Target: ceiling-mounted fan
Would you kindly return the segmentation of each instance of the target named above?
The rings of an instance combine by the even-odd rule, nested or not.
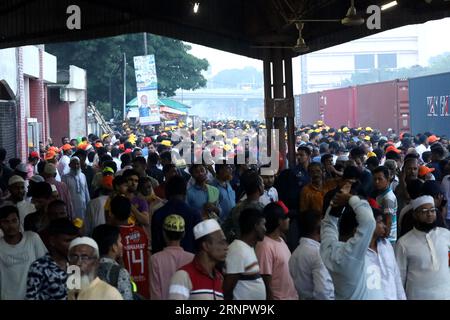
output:
[[[310,49],[306,44],[304,39],[302,35],[302,31],[305,23],[314,22],[339,22],[343,25],[348,26],[358,26],[364,24],[365,19],[358,14],[354,2],[354,0],[350,0],[351,4],[349,8],[345,17],[341,19],[298,19],[288,20],[289,24],[294,23],[299,33],[297,40],[295,45],[291,46],[251,46],[257,48],[270,48],[291,49],[297,53],[302,53],[306,52]]]

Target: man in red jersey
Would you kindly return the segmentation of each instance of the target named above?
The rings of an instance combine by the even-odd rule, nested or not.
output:
[[[129,272],[134,282],[137,286],[138,293],[147,299],[150,299],[149,288],[149,272],[148,263],[149,259],[148,246],[148,238],[143,228],[133,224],[129,224],[128,221],[131,211],[131,204],[128,198],[121,196],[117,196],[111,200],[111,213],[112,215],[111,224],[115,225],[119,227],[123,246],[123,254],[124,266]]]

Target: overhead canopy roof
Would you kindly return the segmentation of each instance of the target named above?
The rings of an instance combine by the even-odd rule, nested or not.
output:
[[[159,106],[168,108],[180,111],[186,113],[191,107],[189,106],[172,99],[166,98],[158,98],[158,104]],[[126,106],[129,107],[138,107],[138,103],[137,98],[135,98],[128,102]],[[170,109],[166,109],[164,110],[168,110]]]
[[[60,41],[68,41],[110,36],[126,33],[145,32],[166,36],[255,58],[263,58],[267,50],[252,47],[258,45],[294,45],[299,33],[289,20],[294,18],[309,19],[339,19],[344,17],[351,0],[201,0],[199,12],[194,15],[191,0],[8,0],[1,0],[0,5],[0,48],[31,44],[36,44]],[[432,0],[430,4],[423,0],[397,0],[399,5],[393,9],[383,12],[381,30],[368,30],[365,25],[357,27],[346,27],[337,22],[306,23],[303,32],[304,38],[312,51],[328,47],[382,31],[408,24],[413,24],[446,17],[450,15],[450,3],[445,0]],[[66,21],[69,16],[66,12],[67,8],[74,4],[81,8],[81,30],[69,30],[66,26]],[[364,14],[368,6],[374,4],[381,5],[391,0],[355,0],[358,11]],[[291,49],[285,51],[297,55]]]

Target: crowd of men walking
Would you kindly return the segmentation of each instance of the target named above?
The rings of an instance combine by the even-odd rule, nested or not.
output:
[[[355,299],[359,300],[450,299],[450,209],[446,202],[450,196],[450,164],[448,139],[429,132],[415,135],[408,134],[381,133],[371,128],[330,128],[320,121],[314,125],[300,127],[296,132],[296,163],[283,170],[270,171],[270,166],[249,163],[251,150],[239,150],[238,140],[219,142],[209,136],[203,141],[202,150],[214,154],[234,150],[234,163],[198,163],[190,165],[171,156],[178,143],[171,140],[174,127],[142,133],[126,129],[113,135],[90,136],[77,139],[63,138],[59,146],[51,142],[30,154],[27,163],[7,156],[5,149],[0,148],[0,299],[54,300],[221,299],[240,300]],[[257,122],[204,122],[205,128],[222,132],[227,129],[260,129],[265,127]],[[246,164],[236,162],[238,151],[244,151]]]

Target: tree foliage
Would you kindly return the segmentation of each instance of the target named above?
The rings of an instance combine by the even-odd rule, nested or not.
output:
[[[212,78],[208,80],[208,86],[212,86],[216,88],[238,88],[244,85],[250,85],[254,88],[259,88],[263,87],[263,73],[255,68],[253,67],[246,67],[242,69],[229,69],[220,71],[219,73]]]
[[[136,88],[133,57],[145,54],[143,33],[76,42],[50,44],[46,45],[46,51],[58,57],[58,69],[68,68],[69,65],[74,65],[87,70],[88,100],[100,106],[103,114],[109,117],[108,107],[110,99],[109,94],[111,77],[111,98],[114,108],[121,112],[123,105],[123,52],[126,56],[126,69],[127,73],[126,82],[126,101],[133,99],[136,95]],[[175,91],[180,88],[188,90],[194,90],[206,86],[206,80],[201,73],[209,67],[207,59],[199,59],[187,52],[192,48],[178,40],[155,35],[147,34],[147,44],[148,54],[154,54],[155,58],[158,81],[158,95],[169,97],[175,95]]]

